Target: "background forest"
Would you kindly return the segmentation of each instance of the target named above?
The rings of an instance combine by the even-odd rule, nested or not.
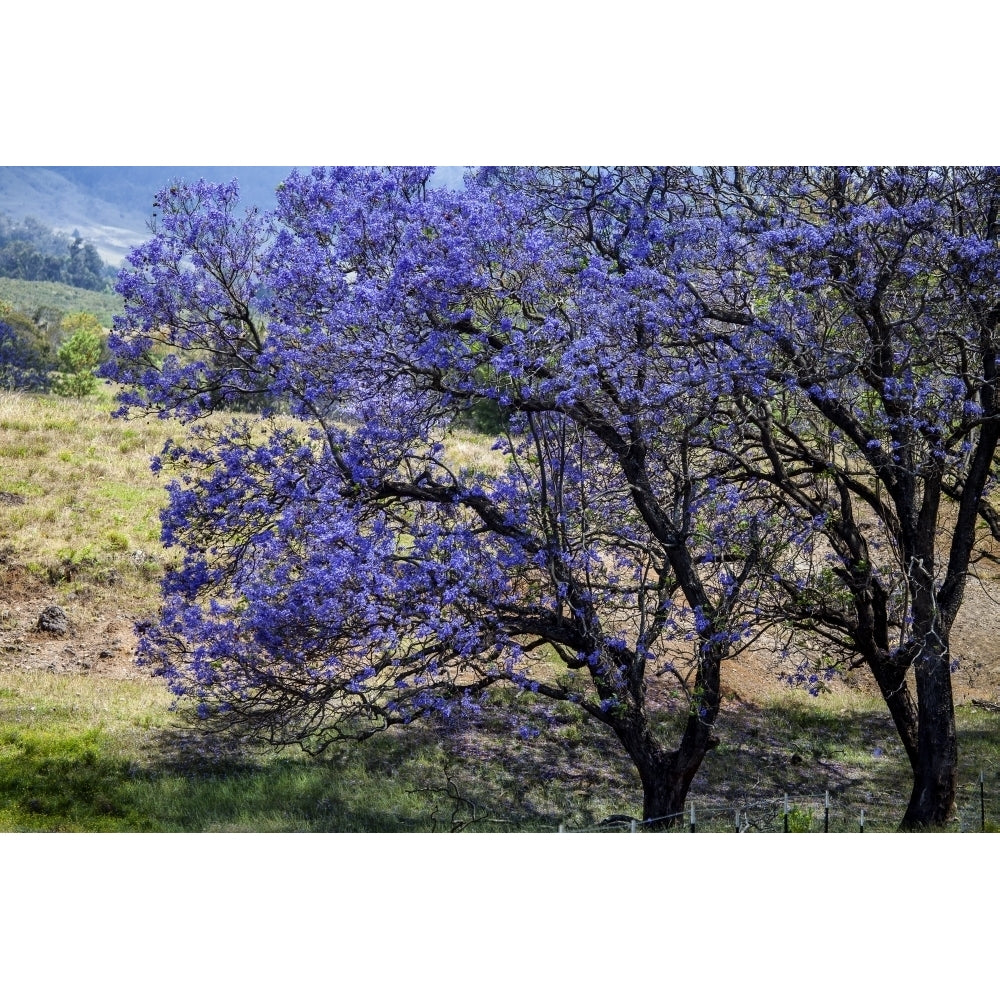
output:
[[[28,217],[19,222],[4,214],[0,214],[0,276],[25,280],[61,282],[76,287],[93,290],[103,290],[110,287],[116,272],[115,266],[105,264],[92,243],[84,241],[77,229],[68,242],[36,219]]]

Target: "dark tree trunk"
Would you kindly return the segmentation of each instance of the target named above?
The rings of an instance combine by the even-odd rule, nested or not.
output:
[[[683,823],[686,798],[692,782],[706,754],[720,742],[713,731],[720,704],[721,649],[703,651],[699,664],[697,689],[700,693],[692,705],[680,743],[676,750],[666,751],[653,736],[643,713],[632,717],[631,722],[618,729],[618,736],[637,768],[643,790],[643,819],[648,830],[662,830]]]
[[[643,819],[649,830],[662,830],[678,825],[684,818],[685,801],[693,774],[689,776],[681,774],[669,764],[645,774],[640,770],[643,789]]]
[[[906,679],[906,669],[888,661],[871,664],[871,672],[877,683],[908,757],[912,770],[916,773],[919,766],[919,718],[917,706],[912,697]]]
[[[650,761],[646,767],[637,765],[643,789],[643,819],[649,830],[664,830],[683,823],[686,819],[685,804],[691,783],[708,750],[717,744],[717,738],[708,735],[698,748],[690,748],[687,753],[683,749],[664,754],[659,761]]]
[[[953,818],[957,779],[957,740],[951,682],[950,659],[947,645],[927,637],[925,648],[915,662],[918,710],[918,748],[912,793],[899,829],[914,830],[941,828]]]

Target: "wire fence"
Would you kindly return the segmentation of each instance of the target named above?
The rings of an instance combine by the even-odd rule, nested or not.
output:
[[[558,833],[636,833],[657,829],[669,832],[784,832],[788,833],[825,832],[895,832],[906,808],[906,800],[896,795],[871,793],[862,798],[837,796],[828,789],[816,795],[786,795],[743,800],[736,805],[700,804],[691,798],[683,812],[643,820],[625,815],[614,815],[594,825],[576,827],[566,824],[559,824]],[[963,784],[957,791],[955,817],[947,829],[953,832],[1000,832],[1000,791],[987,785],[984,774],[980,774],[978,781]]]

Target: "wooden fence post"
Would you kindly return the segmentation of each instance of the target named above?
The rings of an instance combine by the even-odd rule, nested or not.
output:
[[[981,832],[985,832],[985,809],[984,786],[984,773],[981,769],[980,776],[980,793],[981,815]]]

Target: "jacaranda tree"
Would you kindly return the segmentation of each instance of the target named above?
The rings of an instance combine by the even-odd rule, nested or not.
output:
[[[833,663],[868,666],[879,685],[913,769],[913,788],[902,823],[904,828],[939,826],[952,816],[956,788],[957,746],[951,679],[954,662],[948,640],[962,601],[978,537],[998,524],[988,493],[994,487],[1000,413],[997,391],[997,357],[1000,316],[1000,175],[994,168],[798,168],[794,169],[702,171],[695,180],[707,216],[715,216],[698,297],[717,337],[743,357],[742,369],[768,390],[735,392],[728,402],[729,420],[741,426],[742,459],[748,478],[769,481],[796,516],[815,525],[827,542],[781,581],[787,597],[771,609]]]
[[[166,579],[162,617],[142,638],[141,653],[209,725],[313,751],[434,713],[487,711],[493,685],[518,685],[546,698],[573,703],[614,732],[639,771],[646,820],[670,823],[680,814],[693,776],[714,740],[722,663],[754,631],[764,593],[795,553],[798,525],[718,442],[733,441],[718,416],[733,388],[732,375],[703,351],[704,309],[682,274],[701,263],[691,238],[691,200],[670,170],[483,170],[460,191],[427,190],[428,171],[344,169],[289,176],[269,216],[240,213],[235,186],[175,185],[160,194],[158,227],[150,241],[133,252],[117,286],[127,304],[110,344],[125,407],[177,416],[191,424],[189,437],[167,445],[157,464],[172,473],[163,535],[184,557]],[[451,443],[457,421],[486,404],[502,416],[492,460],[471,465]],[[682,735],[670,746],[650,706],[650,688],[668,681],[681,693]]]

